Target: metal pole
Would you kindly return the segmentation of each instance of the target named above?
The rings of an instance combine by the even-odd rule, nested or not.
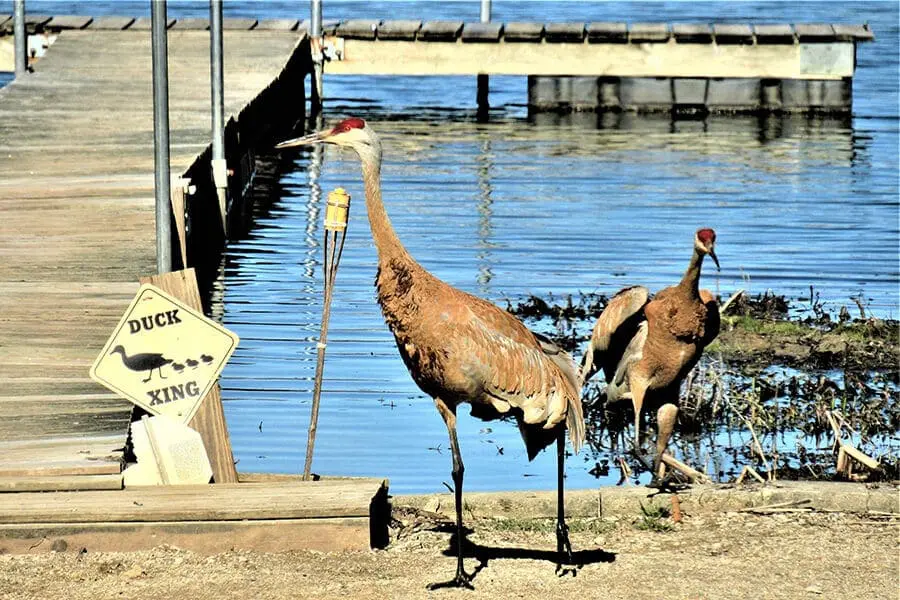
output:
[[[212,125],[212,159],[211,163],[214,183],[217,193],[224,232],[227,237],[227,167],[225,155],[224,124],[223,46],[223,0],[210,0],[210,50]]]
[[[151,6],[152,73],[153,85],[155,191],[156,203],[157,269],[159,274],[170,272],[172,267],[171,244],[171,227],[172,213],[170,195],[169,134],[167,50],[167,7],[166,0],[150,0]]]
[[[14,32],[15,74],[17,78],[27,73],[27,39],[25,23],[25,0],[14,0]]]
[[[477,95],[476,99],[477,107],[477,113],[476,117],[479,122],[487,121],[489,106],[489,76],[485,74],[479,74],[477,77]],[[488,24],[491,20],[491,0],[481,0],[480,22]]]
[[[310,0],[311,17],[310,22],[310,42],[314,72],[314,88],[311,95],[311,107],[313,114],[318,113],[322,106],[323,66],[324,59],[323,54],[322,21],[322,0]]]

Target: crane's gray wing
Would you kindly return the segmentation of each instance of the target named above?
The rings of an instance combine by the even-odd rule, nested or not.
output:
[[[591,378],[600,368],[604,368],[608,373],[612,371],[619,357],[608,355],[613,338],[618,330],[627,322],[638,314],[648,302],[649,290],[642,286],[632,286],[621,290],[612,297],[598,319],[593,329],[591,339],[583,357],[581,371],[583,382]]]
[[[608,404],[623,400],[631,399],[628,376],[630,368],[642,358],[644,345],[646,341],[649,328],[648,322],[642,321],[635,334],[629,342],[616,366],[615,373],[607,385],[606,394]]]
[[[524,327],[515,317],[497,309],[503,316],[474,305],[469,307],[469,318],[455,322],[456,338],[464,343],[464,351],[467,358],[462,368],[479,382],[486,401],[491,403],[500,413],[507,412],[510,406],[521,410],[523,422],[550,430],[566,419],[573,446],[577,453],[584,438],[584,426],[580,400],[580,387],[574,374],[577,370],[571,358],[548,340],[542,342]],[[520,335],[520,327],[528,337]],[[517,323],[507,322],[507,317]]]

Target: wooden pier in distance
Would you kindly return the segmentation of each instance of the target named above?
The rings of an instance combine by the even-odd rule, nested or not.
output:
[[[798,24],[792,25],[625,23],[464,23],[460,21],[399,21],[349,20],[324,27],[325,74],[412,75],[528,75],[528,106],[533,110],[677,110],[681,108],[730,111],[809,111],[846,112],[850,111],[857,44],[874,40],[874,33],[865,25]]]

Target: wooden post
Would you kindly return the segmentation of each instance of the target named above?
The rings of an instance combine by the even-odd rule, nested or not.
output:
[[[196,413],[188,425],[200,433],[211,464],[215,483],[237,483],[238,479],[224,415],[218,383],[215,383],[201,403]],[[141,284],[150,283],[184,302],[190,307],[202,312],[202,307],[194,268],[140,278]]]
[[[190,179],[172,176],[171,193],[171,199],[172,211],[176,226],[181,256],[181,264],[184,269],[188,266],[186,250],[186,220],[185,216],[186,212],[185,206],[186,202],[186,196],[190,188]]]

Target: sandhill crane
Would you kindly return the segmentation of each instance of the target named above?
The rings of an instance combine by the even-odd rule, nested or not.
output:
[[[457,289],[436,278],[415,261],[400,242],[384,208],[380,184],[382,145],[377,135],[362,119],[349,117],[330,129],[277,144],[281,148],[324,142],[353,149],[361,160],[369,224],[378,254],[378,270],[375,281],[377,299],[402,358],[416,384],[432,398],[448,429],[452,458],[457,534],[457,570],[453,580],[430,587],[473,587],[463,567],[462,495],[464,467],[456,434],[456,409],[460,403],[470,403],[472,415],[485,420],[511,416],[516,419],[530,459],[557,440],[558,490],[557,548],[561,562],[572,558],[564,517],[563,476],[566,428],[576,454],[584,440],[584,423],[580,398],[581,387],[577,367],[572,358],[548,340],[530,331],[515,317],[491,303]]]
[[[670,438],[678,412],[679,389],[682,381],[698,361],[704,348],[718,335],[720,323],[719,311],[713,295],[707,290],[699,290],[699,282],[703,258],[708,254],[719,265],[714,249],[716,235],[712,229],[704,228],[695,232],[693,257],[679,284],[663,289],[648,303],[649,292],[645,287],[637,286],[623,289],[612,298],[598,319],[582,363],[582,374],[584,382],[602,368],[607,382],[607,402],[631,398],[635,414],[635,451],[639,451],[641,412],[645,402],[659,407],[658,416],[657,451],[653,467],[653,482],[657,481],[661,459]]]
[[[141,353],[128,356],[123,345],[116,345],[110,353],[110,355],[117,353],[121,355],[122,361],[125,367],[136,372],[149,371],[147,379],[142,380],[144,383],[149,382],[152,377],[153,370],[158,370],[160,378],[165,379],[161,371],[161,367],[172,362],[171,359],[164,358],[162,354],[158,353]]]

